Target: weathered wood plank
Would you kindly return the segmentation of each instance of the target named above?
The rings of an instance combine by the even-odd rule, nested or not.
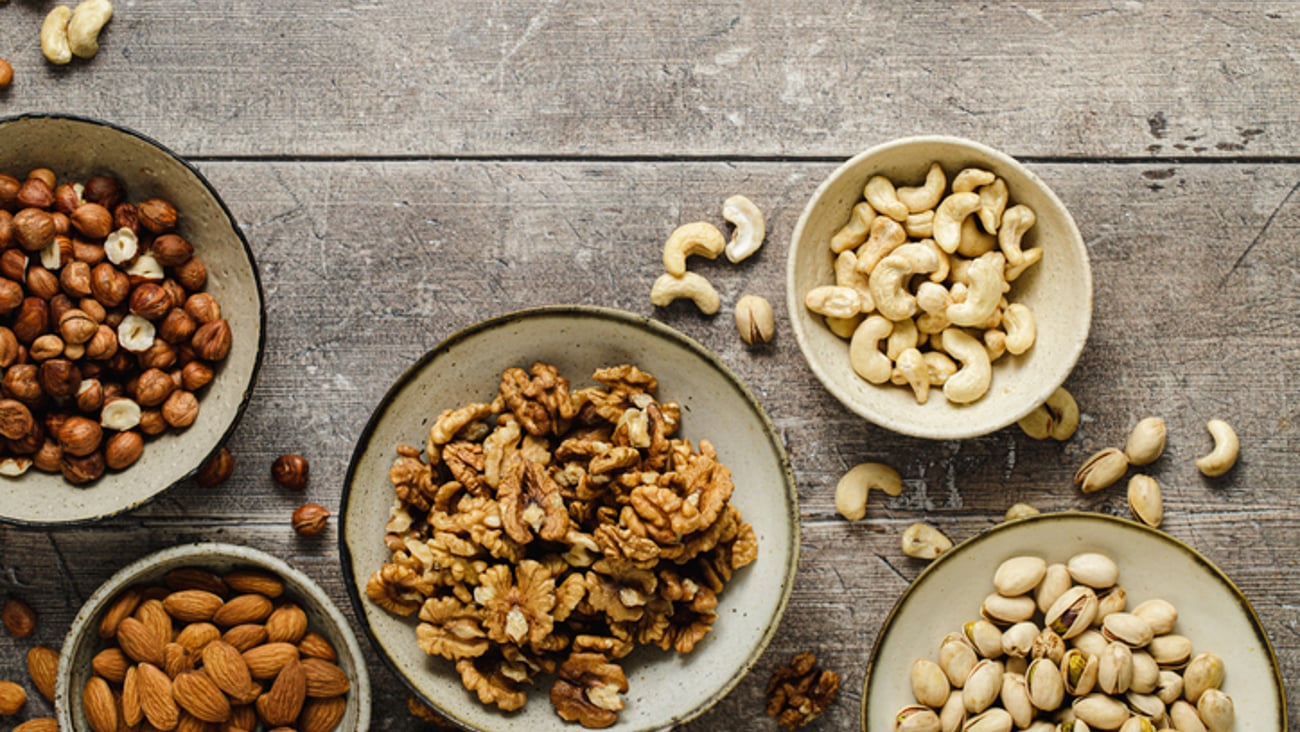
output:
[[[141,130],[190,155],[219,156],[846,156],[877,142],[923,131],[967,135],[1019,155],[1055,157],[1294,156],[1300,147],[1300,98],[1294,40],[1300,33],[1300,10],[1292,3],[1083,0],[1017,3],[935,2],[887,3],[847,0],[813,3],[674,0],[634,5],[603,0],[468,3],[332,2],[263,3],[221,0],[196,6],[153,0],[119,3],[95,62],[56,70],[40,58],[36,37],[46,3],[14,2],[0,10],[0,52],[14,63],[18,81],[0,100],[1,112],[66,111],[99,116]]]

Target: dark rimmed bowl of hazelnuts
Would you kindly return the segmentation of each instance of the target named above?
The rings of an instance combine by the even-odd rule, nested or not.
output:
[[[25,115],[0,120],[0,521],[33,527],[93,522],[134,509],[194,474],[228,437],[246,407],[260,366],[265,318],[262,289],[252,251],[225,203],[198,170],[164,147],[142,135],[105,122],[63,115]]]

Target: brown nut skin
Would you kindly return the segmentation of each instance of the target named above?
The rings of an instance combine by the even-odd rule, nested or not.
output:
[[[141,226],[155,234],[161,234],[169,232],[177,225],[177,213],[174,207],[167,201],[156,198],[152,198],[139,203],[136,207]]]
[[[178,389],[172,392],[162,406],[162,415],[167,424],[174,428],[181,429],[188,427],[196,420],[199,413],[199,404],[196,397],[190,392]]]
[[[133,204],[128,202],[123,202],[113,207],[114,221],[114,229],[128,229],[138,235],[141,228],[137,207]]]
[[[26,271],[30,261],[29,256],[21,249],[11,248],[5,250],[0,256],[0,275],[22,285],[26,280]]]
[[[204,292],[200,292],[189,296],[184,303],[184,311],[201,324],[206,324],[221,318],[221,310],[219,305],[211,294]]]
[[[0,173],[0,208],[10,208],[15,204],[18,192],[21,186],[21,182],[16,178],[8,174]]]
[[[63,267],[59,275],[60,285],[64,293],[73,298],[82,299],[92,294],[91,279],[91,267],[87,262],[73,260]]]
[[[143,446],[143,437],[136,431],[124,431],[115,434],[106,442],[104,453],[106,466],[111,469],[120,470],[128,467],[138,460],[142,454]]]
[[[91,269],[91,294],[106,308],[114,308],[124,302],[129,296],[131,292],[130,280],[128,276],[108,262],[100,262]]]
[[[63,456],[62,447],[54,440],[47,437],[40,448],[32,455],[33,467],[43,472],[50,473],[60,473]]]
[[[0,249],[7,249],[13,245],[12,213],[0,207]]]
[[[164,234],[155,239],[150,248],[156,260],[165,267],[173,267],[183,264],[193,256],[194,250],[193,245],[178,235],[174,234]]]
[[[233,457],[227,448],[222,445],[200,469],[195,477],[196,483],[203,488],[212,488],[226,481],[233,474],[234,466]]]
[[[38,363],[62,355],[65,343],[57,334],[45,334],[35,339],[29,347],[29,358]]]
[[[56,236],[67,236],[71,230],[70,218],[65,214],[56,211],[50,214],[53,222]]]
[[[309,537],[319,535],[326,528],[331,512],[322,505],[314,503],[308,503],[299,507],[292,516],[292,525],[295,532],[302,536]]]
[[[163,339],[156,338],[150,347],[137,355],[137,360],[141,368],[169,369],[177,363],[177,353],[175,347]]]
[[[84,413],[98,413],[104,402],[104,386],[97,378],[86,378],[83,368],[83,381],[76,394],[76,402],[78,410]]]
[[[152,407],[160,405],[171,395],[175,388],[175,384],[167,373],[157,368],[148,368],[140,374],[131,390],[136,402],[143,407]]]
[[[83,344],[87,342],[94,336],[98,329],[98,323],[86,312],[77,308],[73,308],[63,313],[59,319],[59,333],[65,343],[76,344]]]
[[[207,361],[221,361],[227,356],[231,347],[232,335],[228,321],[220,319],[202,325],[190,341],[197,357]]]
[[[90,297],[84,297],[77,304],[77,308],[81,310],[97,324],[103,323],[107,314],[107,312],[102,304]]]
[[[174,306],[171,296],[162,284],[154,282],[145,282],[138,285],[133,289],[129,298],[129,308],[130,312],[151,321],[156,321],[164,317]]]
[[[26,279],[27,288],[30,295],[34,296],[47,301],[61,293],[61,284],[57,275],[40,265],[31,265],[28,269]]]
[[[19,204],[27,207],[43,209],[48,209],[52,207],[55,201],[53,185],[45,180],[43,175],[42,177],[30,177],[21,185],[16,199]]]
[[[54,195],[55,199],[54,206],[57,211],[69,215],[71,215],[84,201],[72,183],[64,183],[54,187]]]
[[[37,618],[35,611],[25,602],[19,599],[11,597],[5,600],[0,610],[0,619],[8,632],[15,638],[24,638],[29,636],[36,630]]]
[[[149,436],[156,436],[164,433],[169,428],[163,417],[160,409],[150,409],[142,411],[140,419],[139,428],[142,433]]]
[[[19,245],[23,250],[30,252],[39,251],[47,246],[53,241],[56,234],[56,228],[52,215],[39,208],[24,208],[12,217],[12,235],[15,243]]]
[[[204,362],[196,360],[185,364],[181,370],[181,387],[189,391],[197,391],[211,382],[215,374],[214,370]]]
[[[106,324],[97,325],[96,331],[85,345],[85,357],[94,360],[105,360],[110,359],[117,353],[118,343],[115,330]]]
[[[84,184],[82,195],[83,201],[97,203],[111,212],[121,202],[124,196],[124,189],[122,185],[116,178],[106,175],[96,175],[88,179]]]
[[[170,344],[177,344],[189,341],[197,329],[198,323],[183,308],[173,307],[164,317],[157,327],[156,336]]]
[[[51,329],[57,329],[58,324],[63,315],[74,308],[74,306],[70,298],[60,291],[49,299],[49,307],[50,325]]]
[[[88,266],[93,267],[106,259],[106,253],[103,245],[76,238],[73,241],[73,259],[77,261],[86,263]]]
[[[102,452],[96,451],[82,457],[65,455],[61,465],[61,472],[65,479],[71,483],[80,485],[92,482],[102,476],[105,470],[105,461]]]
[[[4,326],[0,326],[0,368],[8,368],[17,362],[19,354],[19,345],[17,339],[12,330]]]
[[[18,363],[7,369],[0,383],[0,388],[6,396],[22,403],[30,408],[40,404],[45,400],[38,379],[38,366],[30,363]]]
[[[20,343],[30,345],[35,339],[49,331],[49,305],[45,300],[37,297],[27,297],[23,301],[12,324],[12,330]]]
[[[12,66],[6,59],[0,58],[0,90],[9,88],[13,82],[14,74]]]
[[[306,489],[309,481],[309,461],[304,457],[297,454],[285,454],[278,457],[274,462],[271,468],[271,475],[274,481],[283,488],[294,491],[301,491]]]
[[[177,281],[189,291],[197,291],[203,288],[207,278],[207,268],[198,256],[194,256],[184,263],[173,268],[173,274]]]
[[[6,315],[17,309],[21,304],[25,294],[23,288],[19,283],[9,279],[0,279],[0,315]]]
[[[11,439],[20,439],[30,432],[34,423],[34,418],[26,405],[14,399],[0,399],[0,436]]]
[[[69,214],[70,222],[73,228],[84,236],[91,239],[103,239],[112,231],[113,219],[111,212],[99,203],[88,202],[82,204]]]
[[[39,368],[38,373],[39,382],[44,393],[49,396],[61,400],[75,396],[82,380],[80,369],[70,360],[63,358],[52,358],[42,363]]]
[[[65,420],[56,437],[63,448],[65,455],[65,462],[68,456],[77,457],[85,457],[97,451],[101,444],[103,435],[100,425],[94,420],[79,415],[69,417]]]

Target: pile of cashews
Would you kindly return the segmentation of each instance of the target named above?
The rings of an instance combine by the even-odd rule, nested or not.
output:
[[[830,240],[836,284],[815,287],[804,296],[807,309],[824,317],[831,332],[850,341],[850,364],[856,373],[871,384],[891,383],[910,386],[918,403],[926,403],[932,387],[940,387],[948,402],[961,405],[979,400],[990,388],[993,363],[1005,354],[1022,355],[1033,346],[1036,336],[1035,318],[1027,305],[1007,301],[1012,282],[1043,256],[1041,247],[1022,249],[1022,237],[1037,222],[1034,212],[1026,205],[1010,205],[1006,181],[987,170],[966,167],[952,179],[950,191],[944,169],[932,162],[922,186],[897,188],[887,177],[876,175],[865,184],[863,200],[855,205],[846,224]]]

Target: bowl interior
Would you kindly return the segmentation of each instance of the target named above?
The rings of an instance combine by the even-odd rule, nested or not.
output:
[[[916,658],[936,660],[940,641],[946,633],[959,631],[964,622],[979,619],[979,604],[992,589],[992,576],[999,563],[1016,555],[1033,554],[1052,562],[1063,562],[1076,553],[1093,550],[1111,556],[1120,567],[1119,584],[1126,589],[1129,609],[1150,598],[1164,598],[1176,606],[1179,616],[1174,632],[1191,639],[1195,653],[1211,651],[1223,657],[1226,670],[1223,691],[1231,696],[1238,711],[1237,731],[1285,729],[1285,704],[1281,681],[1271,645],[1247,599],[1218,568],[1192,548],[1166,534],[1123,519],[1103,515],[1068,512],[1036,516],[996,526],[950,550],[928,567],[900,598],[878,636],[867,671],[862,700],[862,729],[871,732],[893,730],[893,715],[904,706],[915,703],[907,673]]]
[[[1011,424],[1045,400],[1069,375],[1088,337],[1092,306],[1091,277],[1086,248],[1073,219],[1058,198],[1036,175],[1010,157],[978,143],[949,137],[908,138],[878,146],[850,159],[819,186],[795,227],[788,261],[787,280],[788,307],[796,339],[813,372],[826,388],[849,409],[878,425],[904,434],[935,439],[957,439],[985,434]],[[992,385],[986,395],[972,404],[954,405],[933,392],[926,405],[917,404],[910,389],[893,385],[873,385],[858,376],[849,365],[849,342],[831,333],[820,316],[806,309],[803,298],[813,287],[834,283],[833,256],[828,245],[832,236],[845,224],[869,177],[879,174],[900,185],[921,185],[931,162],[939,162],[950,179],[966,166],[988,169],[1006,180],[1011,203],[1025,204],[1035,211],[1038,222],[1024,235],[1024,247],[1043,246],[1043,258],[1014,283],[1009,299],[1029,306],[1038,325],[1035,345],[1023,356],[1006,356],[994,364]]]
[[[260,358],[264,319],[261,289],[251,251],[215,190],[194,169],[152,141],[108,124],[77,118],[30,116],[0,121],[0,170],[21,178],[34,167],[48,167],[62,179],[84,180],[94,174],[113,173],[127,186],[127,200],[137,201],[156,196],[171,201],[180,214],[178,232],[192,243],[209,270],[206,290],[215,296],[232,328],[232,348],[213,381],[200,395],[200,414],[194,425],[183,431],[168,433],[149,441],[140,460],[124,472],[110,471],[88,487],[73,486],[60,477],[32,469],[20,477],[0,480],[0,520],[45,525],[94,520],[137,507],[193,472],[232,430],[252,389]]]
[[[697,715],[723,696],[757,659],[778,626],[794,577],[798,543],[798,509],[793,480],[780,440],[755,399],[719,361],[699,345],[663,325],[633,315],[605,309],[555,307],[500,317],[455,335],[435,349],[397,383],[376,410],[354,453],[343,498],[340,538],[346,578],[359,618],[384,658],[415,692],[462,725],[478,729],[507,730],[567,729],[547,700],[551,679],[545,677],[534,686],[524,710],[507,715],[482,705],[462,685],[450,661],[428,656],[416,645],[415,619],[392,616],[357,592],[389,557],[382,540],[394,494],[387,477],[397,444],[424,445],[431,419],[444,409],[494,396],[504,368],[542,361],[553,363],[577,388],[591,384],[590,375],[599,367],[632,363],[659,378],[659,397],[682,404],[682,433],[693,440],[711,439],[722,462],[732,469],[736,489],[731,500],[753,527],[759,543],[758,561],[736,573],[719,597],[718,620],[710,634],[688,655],[683,656],[642,647],[623,662],[630,688],[616,730],[661,729]]]
[[[125,567],[100,586],[82,607],[74,619],[61,651],[56,680],[55,706],[60,729],[89,732],[82,708],[82,690],[91,673],[91,659],[102,647],[98,632],[99,618],[119,593],[132,585],[160,582],[167,572],[180,567],[197,566],[221,573],[240,568],[260,568],[280,576],[285,584],[285,595],[293,598],[308,615],[310,628],[326,637],[336,649],[338,665],[348,674],[351,684],[346,710],[337,730],[362,730],[368,728],[370,716],[370,692],[368,671],[359,646],[345,618],[324,592],[308,577],[278,558],[244,546],[210,543],[175,546],[147,556]]]

